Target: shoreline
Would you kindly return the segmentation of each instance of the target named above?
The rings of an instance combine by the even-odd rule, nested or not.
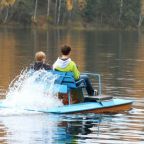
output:
[[[24,29],[35,29],[47,31],[47,30],[52,29],[66,30],[67,29],[71,30],[84,31],[116,31],[114,30],[121,31],[144,31],[144,28],[140,27],[142,28],[135,28],[129,27],[129,28],[113,27],[108,25],[104,25],[100,26],[100,24],[87,24],[87,26],[83,26],[82,24],[76,24],[62,25],[58,25],[46,24],[42,25],[36,24],[32,24],[24,26],[24,25],[17,23],[14,24],[10,23],[8,24],[0,24],[0,28],[9,28]]]

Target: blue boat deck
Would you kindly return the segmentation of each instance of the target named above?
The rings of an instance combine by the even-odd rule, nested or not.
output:
[[[67,113],[73,113],[86,111],[91,110],[105,108],[107,108],[121,105],[130,104],[134,102],[131,100],[117,99],[113,99],[111,100],[99,102],[87,102],[75,104],[67,105],[62,106],[49,109],[44,110],[40,110],[41,112],[52,113],[60,113],[58,114]]]

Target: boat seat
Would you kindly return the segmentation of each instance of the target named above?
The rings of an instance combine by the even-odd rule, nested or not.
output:
[[[59,75],[58,76],[54,83],[54,88],[57,93],[58,93],[59,99],[62,99],[63,104],[68,105],[66,104],[79,103],[84,101],[84,99],[82,89],[83,88],[85,87],[85,81],[83,79],[76,81],[75,80],[73,76],[73,73],[69,72],[64,72],[54,71],[51,73],[55,74]]]
[[[86,85],[84,80],[82,79],[81,79],[77,81],[75,81],[74,77],[72,72],[65,72],[55,71],[51,71],[52,73],[58,75],[58,77],[55,81],[55,86],[58,92],[63,93],[68,93],[71,89],[84,88]]]
[[[86,96],[84,97],[84,101],[89,102],[95,102],[95,101],[99,102],[103,101],[110,100],[114,97],[105,95],[100,95],[98,96]]]
[[[55,92],[60,93],[67,94],[68,92],[68,87],[66,85],[56,84],[54,86]]]

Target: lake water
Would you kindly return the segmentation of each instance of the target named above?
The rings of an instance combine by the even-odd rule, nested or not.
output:
[[[19,73],[33,62],[35,52],[41,50],[46,52],[48,58],[47,60],[51,65],[59,55],[59,47],[63,44],[68,44],[72,46],[72,52],[71,57],[77,64],[81,72],[89,72],[100,73],[102,77],[102,82],[103,94],[110,95],[121,98],[134,100],[133,109],[128,112],[112,115],[81,114],[61,115],[57,115],[28,112],[28,113],[9,110],[0,110],[0,144],[37,144],[75,143],[73,144],[81,143],[92,144],[90,143],[101,144],[144,144],[144,33],[135,31],[132,32],[128,31],[83,31],[59,30],[52,30],[44,31],[28,29],[0,28],[0,97],[1,99],[5,98],[6,92],[10,83]]]

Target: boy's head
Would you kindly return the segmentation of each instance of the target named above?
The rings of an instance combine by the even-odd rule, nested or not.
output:
[[[71,47],[67,45],[65,45],[61,47],[61,51],[62,55],[66,55],[66,56],[70,54],[71,50]]]
[[[36,53],[35,56],[35,60],[38,61],[45,62],[46,58],[46,56],[44,52],[40,51]]]

